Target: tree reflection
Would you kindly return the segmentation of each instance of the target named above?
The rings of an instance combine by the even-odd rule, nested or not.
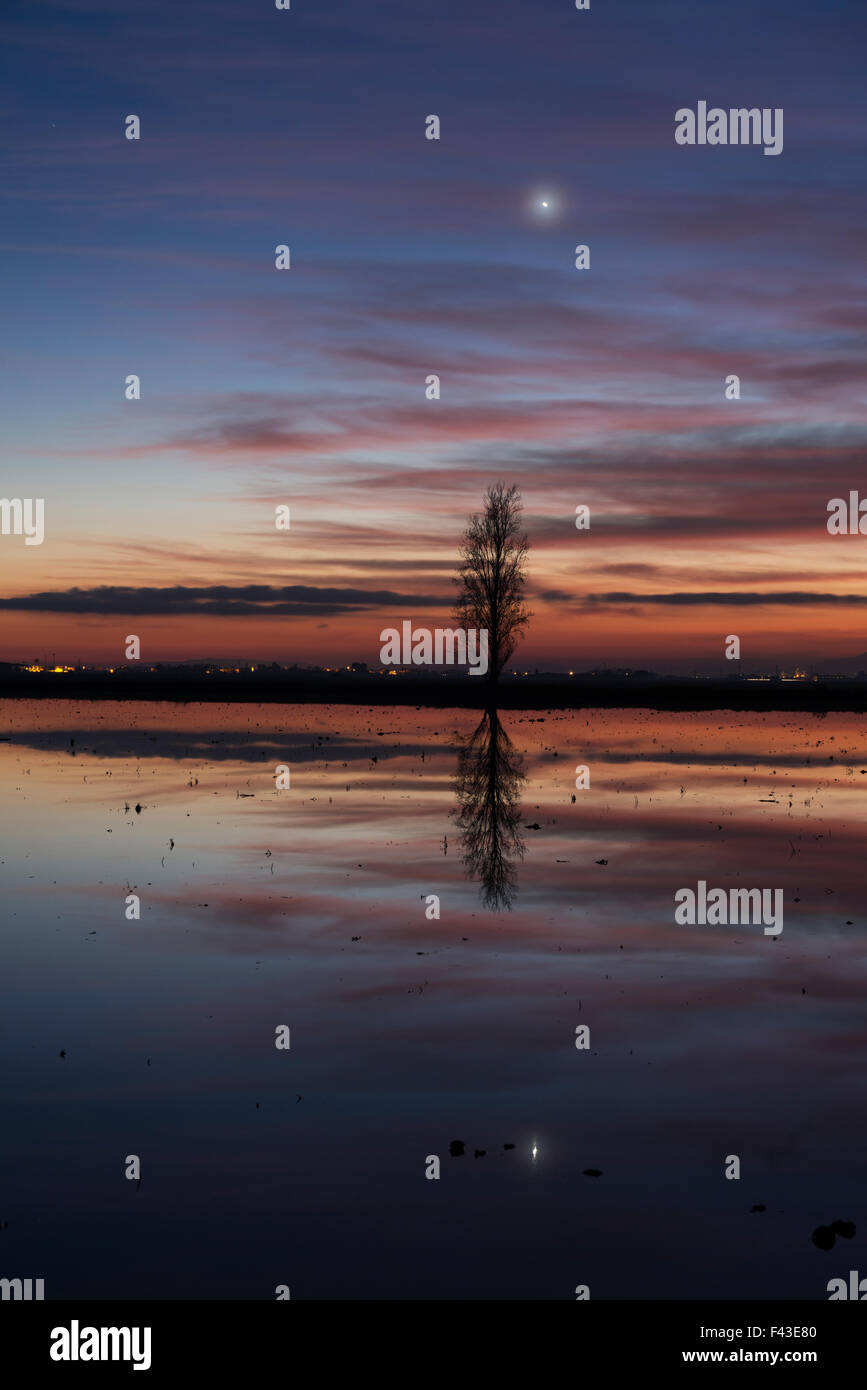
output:
[[[520,793],[526,779],[522,757],[515,749],[495,710],[485,712],[476,728],[460,749],[455,787],[458,800],[457,825],[461,833],[462,858],[467,873],[480,881],[482,903],[491,910],[511,909],[517,890],[517,861],[524,857],[524,840],[520,832]]]

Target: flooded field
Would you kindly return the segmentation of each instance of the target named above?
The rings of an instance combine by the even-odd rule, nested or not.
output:
[[[585,711],[577,714],[317,707],[25,703],[0,703],[4,825],[0,857],[4,1112],[0,1150],[0,1274],[45,1279],[45,1298],[273,1299],[280,1284],[295,1298],[573,1299],[580,1284],[595,1298],[827,1298],[827,1280],[867,1266],[864,1201],[866,1056],[865,813],[867,750],[863,717]],[[678,923],[675,894],[705,889],[781,890],[780,931],[762,921]],[[812,1233],[836,1220],[856,1225],[823,1250]]]

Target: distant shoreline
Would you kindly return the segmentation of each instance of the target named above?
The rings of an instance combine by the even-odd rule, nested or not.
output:
[[[137,672],[128,669],[121,673],[4,673],[0,680],[0,699],[26,699],[191,703],[348,704],[365,706],[535,710],[543,709],[644,708],[665,711],[688,711],[867,712],[867,681],[845,679],[822,681],[739,681],[680,678],[591,678],[506,680],[493,687],[474,677],[435,678],[304,675],[268,672],[242,673]]]

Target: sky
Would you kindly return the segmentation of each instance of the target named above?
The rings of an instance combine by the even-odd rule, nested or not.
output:
[[[850,659],[867,650],[866,537],[827,533],[829,499],[867,492],[864,360],[867,320],[864,68],[867,15],[854,1],[736,0],[729,4],[596,0],[583,12],[563,0],[294,1],[286,12],[262,0],[142,0],[7,0],[2,21],[0,493],[45,500],[44,543],[0,535],[0,660],[121,661],[128,634],[140,636],[143,662],[220,656],[328,665],[377,661],[383,627],[450,625],[460,533],[494,481],[519,485],[530,546],[527,594],[533,617],[517,665],[545,669],[609,665],[724,672],[726,636],[740,635],[743,669]],[[783,109],[783,152],[767,157],[760,146],[678,146],[674,113],[698,105]],[[139,375],[141,399],[124,399],[127,375]],[[141,139],[125,139],[127,115],[140,117]],[[576,269],[575,246],[590,246],[590,269]],[[291,269],[275,268],[277,246],[290,246]],[[590,529],[575,529],[576,506],[590,507]],[[440,400],[425,399],[429,375],[440,376]],[[440,139],[424,138],[429,115],[440,117]],[[740,377],[740,399],[725,399],[729,375]],[[292,513],[288,531],[274,526],[279,505]]]

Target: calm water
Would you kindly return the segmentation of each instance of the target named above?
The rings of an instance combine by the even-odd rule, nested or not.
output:
[[[4,824],[0,861],[4,1100],[0,1161],[0,1277],[44,1277],[47,1297],[271,1299],[280,1283],[296,1298],[573,1298],[578,1283],[595,1298],[826,1298],[827,1280],[866,1266],[864,812],[867,746],[859,716],[669,715],[644,712],[508,713],[492,723],[469,711],[11,703],[0,704]],[[784,889],[784,932],[774,939],[757,926],[675,926],[673,893],[702,879],[710,886]],[[822,1252],[810,1234],[837,1218],[856,1222],[857,1236]],[[141,1157],[141,1184],[124,1178],[126,1155]],[[740,1156],[742,1179],[725,1180],[726,1156]],[[125,919],[127,894],[141,897],[141,920]],[[590,767],[590,789],[575,790],[576,765]],[[291,1028],[291,1049],[275,1049],[277,1026]],[[441,1179],[425,1179],[427,1156],[439,1155]],[[277,765],[290,767],[291,788],[275,789]],[[590,1050],[575,1049],[578,1025],[590,1026]]]

